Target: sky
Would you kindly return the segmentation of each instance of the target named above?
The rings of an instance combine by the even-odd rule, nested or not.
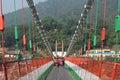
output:
[[[3,14],[6,14],[14,11],[14,0],[2,0],[3,5],[2,3]],[[16,1],[16,9],[21,9],[22,7],[22,0],[17,0]],[[33,0],[36,5],[38,2],[43,2],[47,0]],[[27,7],[28,6],[26,0],[23,0],[24,2],[24,7]]]

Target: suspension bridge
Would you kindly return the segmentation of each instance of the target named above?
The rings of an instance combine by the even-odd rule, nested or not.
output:
[[[42,25],[41,20],[37,11],[34,3],[33,0],[26,0],[27,2],[32,15],[32,23],[36,25],[35,28],[34,26],[30,29],[26,29],[24,19],[24,0],[21,0],[22,4],[22,20],[23,32],[22,30],[23,35],[22,40],[23,38],[23,48],[24,46],[23,52],[20,52],[18,42],[18,32],[16,10],[16,4],[17,0],[14,0],[15,14],[14,18],[15,20],[14,34],[15,38],[16,49],[14,50],[15,54],[6,54],[6,50],[4,44],[4,40],[5,38],[4,33],[5,29],[4,25],[5,21],[4,19],[4,15],[2,11],[2,0],[0,0],[0,29],[2,38],[1,41],[2,42],[1,46],[1,50],[2,60],[0,63],[0,80],[120,80],[120,64],[116,62],[120,59],[120,55],[118,47],[119,43],[119,38],[120,24],[120,0],[118,0],[118,15],[116,15],[115,22],[116,43],[116,47],[114,51],[109,50],[104,48],[106,36],[106,24],[107,22],[106,17],[106,12],[107,6],[106,8],[107,3],[105,2],[108,0],[102,0],[104,1],[103,14],[103,24],[101,32],[101,39],[100,37],[101,42],[101,46],[97,51],[95,48],[97,44],[97,33],[98,17],[99,1],[101,0],[87,0],[87,1],[83,7],[84,11],[81,14],[81,16],[73,35],[67,50],[65,52],[64,49],[64,44],[63,40],[60,44],[56,39],[55,47],[55,51],[52,50],[49,39],[46,37],[46,33],[44,28]],[[41,53],[39,54],[41,55],[45,53],[40,50],[38,50],[40,47],[40,38],[42,38],[42,43],[44,44],[47,51],[47,54],[49,54],[49,56],[41,57],[36,57],[38,56],[37,52]],[[114,58],[113,62],[105,61],[104,58],[107,55],[109,55],[114,57]],[[76,49],[74,53],[72,50],[76,44],[77,43],[81,44],[80,45],[79,49]],[[95,7],[95,22],[93,22],[93,15],[92,17],[93,11],[93,7]],[[26,32],[28,30],[29,32],[29,41],[26,39],[28,38]],[[35,36],[34,27],[35,29],[36,27],[36,31],[38,35],[37,37]],[[27,44],[28,42],[29,46],[30,51],[29,52],[27,48]],[[35,39],[37,38],[37,43],[36,44]],[[62,49],[60,50],[62,51],[58,51],[58,48]],[[90,37],[93,36],[93,41]],[[81,42],[76,42],[81,39]],[[94,23],[94,29],[92,23]],[[93,34],[91,35],[91,31]],[[106,54],[109,52],[110,54]]]

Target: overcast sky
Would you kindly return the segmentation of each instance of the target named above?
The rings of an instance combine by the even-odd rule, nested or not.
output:
[[[13,12],[14,10],[14,0],[2,0],[3,2],[3,14],[10,13],[8,12]],[[16,0],[16,7],[17,9],[21,9],[22,7],[22,3],[21,5],[22,1],[23,0]],[[39,2],[43,2],[47,0],[33,0],[35,4]],[[28,6],[26,0],[24,0],[24,6],[27,7]]]

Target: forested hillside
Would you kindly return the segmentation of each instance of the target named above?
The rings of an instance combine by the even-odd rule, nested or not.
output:
[[[55,40],[61,41],[62,40],[63,40],[65,44],[65,46],[66,50],[71,39],[72,34],[73,34],[76,27],[79,19],[80,19],[80,15],[83,11],[84,5],[86,1],[87,0],[48,0],[48,1],[36,4],[36,7],[40,17],[42,19],[42,23],[44,26],[46,33],[47,31],[48,40],[50,41],[51,45],[53,48],[54,50],[54,46]],[[107,0],[107,21],[106,26],[105,26],[107,30],[106,39],[105,43],[106,47],[109,46],[112,48],[115,43],[115,29],[114,31],[115,25],[115,17],[117,14],[117,0]],[[14,24],[14,12],[5,15],[5,26],[7,27],[5,31],[5,39],[6,45],[7,47],[15,45],[14,34],[14,28],[13,30]],[[101,44],[100,37],[101,33],[101,29],[103,24],[103,0],[100,0],[99,3],[99,12],[98,16],[99,16],[98,20],[97,33],[97,47],[102,47],[100,46]],[[21,41],[22,43],[22,34],[24,33],[21,33],[23,29],[22,28],[21,23],[22,25],[21,16],[21,10],[18,10],[17,13],[17,22],[19,26],[19,43],[20,47],[22,46]],[[29,9],[27,8],[25,8],[25,19],[26,29],[30,23],[31,19],[31,14]],[[95,20],[95,12],[93,9],[93,23]],[[91,32],[91,35],[93,35],[93,32]],[[28,37],[29,36],[28,34],[28,30],[27,33]],[[92,42],[92,38],[91,36],[91,40]],[[54,30],[57,29],[57,31]],[[78,45],[80,45],[79,43]]]

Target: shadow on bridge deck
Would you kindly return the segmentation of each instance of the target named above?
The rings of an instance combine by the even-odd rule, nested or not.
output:
[[[47,80],[73,80],[73,78],[70,73],[69,73],[65,67],[61,66],[57,67],[56,66],[54,67],[53,68],[49,74],[48,75],[46,79]]]

